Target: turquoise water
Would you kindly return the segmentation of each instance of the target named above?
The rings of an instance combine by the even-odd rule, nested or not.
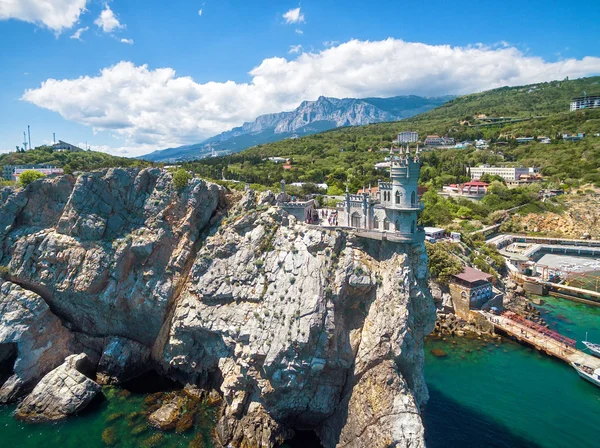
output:
[[[129,394],[119,389],[104,388],[103,392],[106,399],[81,415],[57,423],[32,425],[17,421],[11,416],[15,406],[0,407],[0,447],[6,448],[19,447],[104,448],[108,446],[123,447],[173,447],[208,448],[212,447],[211,429],[214,425],[214,410],[201,403],[196,417],[196,429],[182,434],[158,431],[146,424],[145,413],[148,407],[145,401],[147,394]]]
[[[446,341],[431,338],[426,341],[426,378],[431,391],[431,398],[425,409],[424,418],[429,448],[446,447],[596,447],[600,446],[600,389],[580,379],[575,371],[566,364],[506,339],[499,343],[495,340],[450,338]],[[589,340],[600,340],[600,308],[545,296],[545,303],[539,308],[550,327],[581,341],[589,330]],[[438,359],[429,352],[434,348],[441,348],[449,355]]]
[[[600,447],[600,389],[580,379],[568,365],[508,340],[453,338],[445,340],[430,338],[426,341],[426,377],[432,396],[424,411],[428,448],[455,447]],[[147,426],[144,417],[148,407],[146,400],[149,395],[123,392],[119,389],[104,388],[105,399],[82,415],[55,424],[29,425],[12,419],[13,406],[0,407],[0,447],[62,447],[69,448],[114,446],[125,447],[212,447],[211,429],[214,425],[214,408],[202,407],[196,416],[196,429],[184,434],[162,433]],[[600,342],[600,307],[592,307],[560,299],[544,297],[545,303],[538,308],[551,327],[580,341],[588,330],[590,340]],[[441,348],[449,355],[438,359],[429,352],[434,348]],[[292,446],[312,446],[314,442],[304,442]]]

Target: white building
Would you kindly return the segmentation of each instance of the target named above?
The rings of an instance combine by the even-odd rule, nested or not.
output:
[[[58,168],[51,165],[46,165],[41,164],[37,165],[5,165],[3,168],[3,179],[17,181],[21,173],[25,171],[31,170],[39,172],[47,176],[63,174],[64,172],[62,168]]]
[[[304,186],[305,185],[311,184],[316,186],[318,188],[323,190],[327,190],[328,188],[328,184],[324,183],[301,182],[294,182],[289,184],[291,186],[298,187],[300,188]]]
[[[593,95],[589,96],[574,98],[572,99],[570,105],[570,111],[574,111],[582,109],[596,108],[600,108],[600,95]]]
[[[84,150],[81,148],[64,141],[60,140],[58,142],[53,144],[52,146],[55,150],[59,151],[63,151],[80,152]]]
[[[347,190],[345,200],[337,205],[339,220],[339,225],[360,229],[383,232],[392,232],[398,236],[415,240],[424,238],[424,233],[417,225],[418,214],[422,209],[422,204],[418,201],[417,190],[421,164],[418,147],[416,153],[412,157],[407,147],[406,152],[402,151],[400,159],[391,161],[390,172],[391,182],[378,182],[378,199],[373,199],[372,195],[363,189],[363,194],[351,195]]]
[[[397,142],[400,144],[404,144],[418,142],[418,133],[413,131],[403,131],[398,134],[397,138]]]
[[[426,239],[434,241],[436,241],[443,238],[445,234],[446,230],[442,228],[432,227],[424,227],[424,231],[426,236]]]
[[[487,140],[481,139],[479,139],[475,141],[475,145],[477,149],[485,149],[489,148],[489,143]]]
[[[526,143],[533,142],[534,141],[534,137],[517,137],[515,140],[518,144],[522,143]]]
[[[455,143],[455,139],[451,137],[446,137],[448,136],[441,137],[437,135],[430,135],[425,138],[424,143],[425,145],[430,146],[447,146],[454,145]]]
[[[513,167],[499,166],[499,167],[487,165],[481,165],[477,167],[469,167],[469,173],[472,180],[479,180],[484,174],[497,175],[508,181],[512,181],[519,180],[523,176],[529,175],[530,169],[526,167]]]

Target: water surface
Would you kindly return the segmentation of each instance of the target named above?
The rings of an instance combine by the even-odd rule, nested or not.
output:
[[[426,342],[426,378],[431,391],[431,398],[425,409],[424,418],[429,448],[474,446],[491,447],[537,446],[542,447],[600,447],[600,389],[580,379],[575,371],[565,363],[506,339],[501,342],[472,339],[450,338],[446,341],[430,337]],[[590,339],[600,339],[600,308],[545,296],[545,303],[538,308],[551,327],[575,339],[582,340],[588,330]],[[437,358],[429,352],[434,348],[440,348],[449,353],[447,357]]]

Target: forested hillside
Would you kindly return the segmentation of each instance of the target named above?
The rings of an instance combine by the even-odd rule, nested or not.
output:
[[[600,139],[592,134],[600,132],[600,109],[569,112],[569,101],[577,92],[587,89],[588,93],[600,90],[600,77],[545,83],[530,86],[498,89],[455,99],[436,109],[404,121],[338,129],[298,139],[291,139],[253,147],[239,154],[194,162],[186,165],[202,176],[218,179],[223,178],[270,186],[277,185],[282,178],[289,182],[327,182],[334,193],[344,189],[346,181],[354,190],[385,177],[387,172],[374,170],[374,163],[382,161],[386,155],[379,150],[390,147],[398,132],[405,130],[416,130],[422,137],[428,134],[448,135],[458,140],[484,138],[493,142],[489,150],[479,151],[472,149],[446,149],[422,154],[424,161],[421,183],[439,187],[445,183],[464,179],[465,167],[483,163],[513,163],[540,166],[544,175],[551,176],[558,183],[592,182],[600,185]],[[521,117],[524,121],[490,125],[486,120],[474,118],[480,114],[488,117],[500,114]],[[518,146],[514,139],[520,136],[547,136],[553,139],[552,145],[543,145],[537,142]],[[291,158],[292,169],[288,170],[265,159],[274,156]],[[562,133],[572,134],[584,131],[588,137],[577,143],[562,141]],[[529,115],[547,114],[530,120]]]
[[[48,164],[63,168],[65,172],[82,171],[87,171],[95,169],[113,167],[147,166],[152,165],[147,162],[130,158],[113,156],[105,153],[92,151],[70,152],[72,151],[56,151],[50,146],[43,146],[35,149],[22,152],[13,152],[4,154],[0,154],[0,168],[5,165]]]

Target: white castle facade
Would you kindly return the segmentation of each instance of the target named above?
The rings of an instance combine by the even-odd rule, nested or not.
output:
[[[409,147],[405,151],[401,150],[399,159],[394,160],[393,154],[390,169],[391,182],[379,182],[378,194],[374,197],[366,192],[354,195],[346,191],[345,200],[337,205],[339,220],[339,225],[351,227],[368,231],[391,232],[399,236],[417,239],[423,235],[423,230],[417,226],[418,213],[422,210],[422,205],[419,201],[417,191],[421,164],[418,147],[413,157],[409,151]]]

